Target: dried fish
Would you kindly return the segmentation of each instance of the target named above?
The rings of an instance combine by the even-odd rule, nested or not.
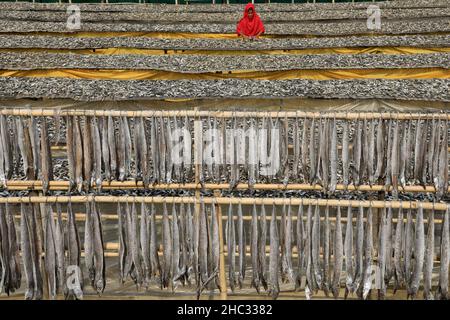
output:
[[[386,255],[385,259],[386,263],[385,282],[387,287],[393,275],[394,271],[393,256],[392,251],[393,247],[392,230],[393,232],[392,221],[393,215],[392,208],[390,205],[387,212],[386,223]]]
[[[218,220],[216,210],[216,204],[214,203],[212,204],[211,221],[211,248],[212,268],[212,272],[210,273],[214,274],[214,273],[218,274],[219,270],[220,249],[219,234]],[[219,288],[218,280],[218,276],[216,279],[216,283]]]
[[[352,143],[353,144],[352,155],[352,167],[351,165],[352,172],[353,182],[355,186],[359,186],[360,182],[360,171],[361,167],[362,149],[362,126],[361,121],[357,120],[357,123]]]
[[[368,172],[369,184],[372,185],[375,183],[375,170],[374,166],[375,162],[375,122],[376,121],[372,120],[369,125],[368,147],[367,162]]]
[[[159,258],[158,253],[157,234],[155,217],[156,213],[155,207],[153,202],[150,207],[150,215],[149,219],[150,227],[150,237],[149,250],[151,269],[151,277],[155,278],[162,275],[162,272]],[[162,276],[159,282],[162,283]]]
[[[54,300],[56,296],[57,290],[57,274],[56,251],[55,232],[55,228],[53,214],[51,206],[46,204],[46,215],[45,219],[46,223],[44,249],[45,247],[45,270],[47,278],[48,287],[48,291],[50,299]]]
[[[20,266],[19,247],[17,242],[16,229],[13,214],[7,202],[5,206],[6,223],[7,227],[9,248],[8,249],[9,257],[8,255],[9,265],[9,269],[11,274],[8,288],[9,292],[13,292],[20,288],[22,276]]]
[[[391,152],[392,150],[392,154],[390,155],[390,159],[392,163],[391,166],[391,175],[393,190],[393,196],[396,197],[398,196],[399,174],[399,164],[400,160],[399,149],[400,148],[399,143],[399,127],[400,125],[398,120],[397,120],[394,125],[393,136],[392,147]]]
[[[161,282],[162,283],[161,287],[166,289],[169,285],[172,274],[172,248],[173,248],[171,232],[170,227],[169,217],[166,202],[163,205],[163,222],[162,226],[163,226],[162,230],[163,246],[163,257],[164,265],[163,263]]]
[[[238,240],[238,244],[239,262],[238,260],[239,268],[239,275],[238,279],[240,288],[242,288],[242,287],[245,277],[246,262],[245,255],[246,242],[245,238],[246,238],[243,220],[243,217],[242,206],[240,202],[238,205],[238,218],[237,222]]]
[[[123,284],[129,272],[130,265],[128,257],[129,255],[128,249],[127,228],[127,214],[121,207],[120,201],[117,205],[118,224],[119,244],[119,251],[118,255],[119,257],[119,281]]]
[[[233,218],[233,213],[232,204],[230,203],[228,212],[228,216],[226,228],[227,242],[228,262],[229,270],[228,275],[229,273],[229,281],[230,289],[234,292],[236,284],[235,263],[236,252],[235,250],[236,246],[235,233],[235,224]]]
[[[101,150],[103,167],[105,178],[107,181],[111,181],[111,167],[112,169],[110,162],[111,157],[111,153],[109,145],[109,122],[107,118],[106,117],[102,117],[97,120],[101,121],[99,125],[101,128]]]
[[[58,202],[56,205],[57,213],[57,217],[54,228],[55,230],[55,237],[54,235],[55,243],[56,263],[57,275],[56,273],[57,281],[57,291],[60,292],[63,290],[66,282],[65,272],[66,268],[65,263],[65,247],[66,245],[64,237],[64,229],[62,219],[62,211],[61,206]]]
[[[300,204],[298,210],[297,214],[296,233],[296,242],[298,257],[298,263],[296,279],[296,290],[301,289],[299,288],[304,288],[304,282],[306,279],[306,250],[305,246],[306,240],[306,234],[305,227],[303,222],[303,218],[304,212],[303,204]]]
[[[93,160],[92,158],[94,149],[93,148],[91,125],[92,117],[84,117],[83,144],[83,167],[84,181],[85,190],[89,190],[92,183]]]
[[[74,128],[74,133],[75,155],[75,180],[78,192],[81,192],[83,185],[83,149],[84,151],[83,144],[83,140],[80,127],[80,124],[76,115],[73,120]]]
[[[347,189],[349,182],[350,161],[349,156],[349,126],[348,121],[344,121],[343,128],[342,149],[342,155],[343,177],[343,184],[345,189]]]
[[[39,152],[40,152],[40,142],[37,127],[37,122],[36,118],[32,116],[32,117],[29,118],[28,131],[30,139],[32,156],[33,162],[32,161],[33,167],[33,179],[35,179],[40,176],[40,168],[41,168]]]
[[[436,294],[436,299],[443,300],[449,300],[449,295],[448,291],[449,283],[448,276],[449,278],[449,268],[450,258],[449,254],[450,244],[449,216],[449,210],[448,205],[445,212],[443,215],[443,220],[441,232],[440,255],[440,265],[439,280],[437,289]]]
[[[129,234],[128,239],[130,247],[132,263],[131,277],[136,284],[138,288],[142,285],[143,281],[143,272],[141,263],[142,259],[139,248],[140,248],[140,239],[138,229],[138,220],[135,201],[132,204],[131,212],[127,212],[127,218],[128,230]]]
[[[439,161],[438,163],[439,167],[438,171],[439,171],[438,177],[437,190],[436,197],[439,199],[445,194],[447,193],[448,185],[448,175],[449,177],[448,170],[448,122],[444,120],[443,129],[443,136],[441,145],[439,153]]]
[[[41,123],[41,130],[40,143],[41,151],[40,149],[41,164],[41,168],[43,193],[46,194],[48,191],[49,185],[49,181],[53,179],[53,175],[52,158],[50,146],[48,139],[47,132],[47,125],[45,117],[43,117]]]
[[[266,216],[265,207],[266,206],[262,205],[259,219],[260,221],[259,254],[258,253],[259,265],[259,277],[262,285],[267,292],[268,288],[266,277],[266,241],[267,235]]]
[[[275,212],[275,207],[274,205],[272,212],[270,226],[270,245],[269,268],[269,288],[268,292],[272,299],[276,299],[278,296],[280,291],[278,279],[279,275],[279,245],[278,230]]]
[[[68,115],[66,121],[67,125],[66,132],[66,150],[68,162],[69,185],[69,190],[72,190],[76,182],[76,144],[74,138],[74,126],[73,124],[74,118]]]
[[[337,183],[337,164],[338,166],[337,160],[337,153],[338,155],[337,146],[337,130],[336,119],[334,119],[332,124],[331,135],[331,140],[330,161],[330,181],[329,192],[331,193],[335,192]]]
[[[29,211],[25,204],[21,204],[21,224],[20,228],[21,232],[21,243],[22,257],[23,263],[26,279],[25,300],[31,300],[34,298],[36,285],[35,282],[34,270],[35,268],[33,256],[34,248],[32,244],[33,238],[32,230],[30,230],[31,223],[30,223],[29,219],[31,219]]]
[[[345,236],[344,251],[345,258],[346,276],[346,284],[345,299],[349,293],[353,294],[355,289],[353,285],[355,277],[354,265],[353,258],[353,251],[354,247],[353,242],[353,236],[352,213],[352,208],[353,207],[349,206],[347,212],[347,220]]]
[[[426,244],[425,252],[424,271],[424,299],[429,300],[433,300],[433,295],[431,291],[432,287],[432,277],[434,257],[434,210],[430,210],[428,217],[428,224]]]
[[[172,291],[176,290],[178,280],[181,276],[180,267],[180,233],[178,219],[178,214],[176,208],[175,203],[173,203],[172,208],[171,234],[172,236],[172,259],[171,263],[172,269],[172,278],[173,276],[172,285]]]
[[[107,137],[109,153],[109,159],[110,169],[111,179],[117,179],[118,168],[117,159],[118,156],[117,151],[116,143],[117,139],[116,139],[114,122],[113,118],[109,115],[107,121]]]
[[[315,286],[314,281],[314,277],[312,267],[312,210],[312,206],[313,205],[309,204],[307,212],[306,229],[305,254],[306,260],[305,265],[306,263],[306,277],[305,294],[307,299],[310,300]]]
[[[70,277],[71,282],[64,292],[66,299],[70,298],[83,299],[82,283],[83,282],[79,280],[82,279],[80,269],[80,265],[81,247],[77,227],[75,221],[75,215],[72,209],[71,202],[67,204],[68,219],[65,232],[67,241],[67,259],[68,265],[78,267],[74,269],[75,274],[68,274],[68,278]]]
[[[424,224],[423,217],[423,208],[421,203],[419,203],[419,207],[417,212],[416,221],[415,233],[414,256],[414,269],[411,280],[411,284],[410,289],[408,292],[408,297],[415,298],[419,289],[420,279],[423,269],[424,262],[425,244]]]
[[[89,277],[92,286],[94,286],[95,276],[96,272],[94,262],[94,225],[93,216],[90,203],[85,204],[86,209],[85,216],[86,214],[84,233],[84,252],[86,269],[88,270]]]
[[[363,299],[366,299],[370,292],[372,285],[372,281],[371,274],[372,276],[372,271],[373,255],[372,257],[373,249],[373,231],[372,224],[373,218],[372,207],[369,207],[367,216],[366,225],[365,235],[364,250],[364,271],[362,291],[363,291],[362,296]]]
[[[336,216],[336,224],[334,238],[334,242],[333,253],[334,261],[333,266],[334,266],[332,283],[331,288],[332,293],[335,299],[338,298],[341,285],[340,280],[343,264],[343,259],[344,253],[342,232],[341,217],[341,211],[340,206],[338,206]]]
[[[384,176],[384,172],[385,146],[385,138],[384,121],[380,118],[378,122],[377,128],[376,149],[377,158],[376,163],[375,179],[380,179]]]
[[[252,212],[251,229],[251,235],[250,233],[251,241],[251,245],[250,250],[252,265],[252,277],[251,286],[255,288],[258,294],[259,292],[260,284],[259,271],[260,267],[259,266],[259,249],[258,244],[259,246],[258,239],[259,238],[258,231],[258,224],[257,217],[256,206],[254,203]]]
[[[386,208],[384,208],[381,214],[381,218],[379,236],[378,260],[379,272],[379,277],[377,277],[377,282],[378,294],[379,298],[384,299],[386,295],[385,273],[386,271],[386,255],[387,233],[387,225]]]
[[[92,207],[91,211],[92,215],[93,233],[93,250],[95,273],[94,284],[93,286],[97,293],[98,294],[103,293],[106,284],[105,271],[105,259],[104,254],[103,235],[101,219],[101,214],[95,202],[92,202]]]
[[[403,285],[405,276],[404,271],[405,270],[404,266],[404,262],[402,253],[402,249],[404,245],[404,234],[403,211],[401,206],[398,211],[397,220],[397,224],[395,233],[394,246],[394,276],[395,282],[394,289],[394,293]]]
[[[324,239],[323,254],[324,258],[323,269],[323,283],[322,288],[324,291],[326,296],[328,297],[330,288],[330,232],[330,228],[329,211],[329,207],[327,206],[325,210],[324,233]]]
[[[355,250],[355,276],[353,286],[355,290],[359,289],[363,280],[364,272],[364,228],[363,215],[364,217],[363,207],[360,205],[358,209],[358,213],[356,221],[356,230],[355,243],[356,241]],[[357,291],[359,297],[362,298],[361,294],[361,290]]]
[[[284,234],[284,239],[283,243],[284,245],[284,253],[282,263],[283,268],[289,282],[294,284],[295,278],[293,269],[292,258],[292,225],[291,208],[291,204],[288,205],[287,213],[285,221]]]
[[[322,268],[320,258],[320,223],[319,206],[317,205],[315,206],[314,221],[312,227],[311,239],[311,243],[312,253],[311,251],[313,269],[314,279],[314,283],[315,285],[314,290],[316,291],[322,287],[323,276],[322,272]]]
[[[309,129],[309,160],[310,166],[309,179],[311,184],[313,183],[314,179],[316,176],[316,167],[317,169],[316,162],[316,152],[315,131],[315,118],[313,118]]]
[[[91,122],[91,128],[93,143],[93,179],[92,179],[95,183],[97,190],[100,191],[102,186],[102,162],[101,141],[99,127],[99,119],[95,118]]]
[[[411,284],[412,270],[413,266],[412,263],[412,259],[414,248],[414,229],[411,210],[410,208],[407,213],[407,219],[405,229],[405,242],[404,240],[405,246],[404,250],[405,268],[405,280],[407,292],[411,292]]]

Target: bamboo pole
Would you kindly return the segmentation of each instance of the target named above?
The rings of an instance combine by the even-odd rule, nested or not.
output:
[[[144,186],[143,181],[102,181],[102,189],[109,190],[134,189],[163,190],[177,189],[192,190],[217,190],[230,189],[230,183],[224,183],[217,184],[213,183],[206,183],[202,186],[196,177],[195,183],[181,183],[159,184]],[[253,189],[262,190],[293,190],[316,191],[324,191],[323,187],[317,184],[300,183],[282,184],[269,184],[259,183],[252,186]],[[42,190],[43,181],[37,180],[10,180],[6,182],[5,188],[11,191],[34,190]],[[383,185],[360,185],[358,186],[350,185],[346,187],[342,184],[338,184],[335,190],[342,191],[386,192],[392,191],[393,187],[387,187]],[[399,192],[422,193],[436,193],[436,188],[432,186],[409,185],[411,186],[398,187]],[[58,181],[54,180],[49,182],[49,190],[54,191],[64,191],[69,189],[69,181]],[[238,190],[249,190],[248,184],[240,183],[233,189]],[[450,194],[450,186],[447,190]],[[92,189],[96,185],[92,184]],[[198,170],[198,164],[195,169]]]
[[[257,205],[301,205],[314,205],[336,207],[334,206],[347,207],[366,207],[379,208],[390,207],[397,209],[401,207],[404,209],[417,209],[421,203],[424,210],[430,210],[443,211],[447,210],[448,203],[440,203],[413,201],[406,201],[354,200],[330,199],[289,198],[258,198],[250,197],[240,198],[218,197],[203,197],[204,204],[210,204],[214,203],[226,205],[228,204]],[[103,196],[85,195],[83,196],[40,196],[18,197],[0,197],[0,203],[8,203],[12,204],[16,203],[66,203],[70,201],[73,203],[83,203],[93,201],[100,203],[124,203],[128,202],[161,203],[199,203],[197,197],[188,196],[178,197],[148,196]]]
[[[157,116],[170,117],[177,116],[182,117],[186,116],[191,117],[206,117],[211,116],[221,118],[248,117],[261,118],[265,117],[280,118],[320,118],[331,118],[352,120],[359,119],[394,119],[403,120],[426,119],[443,119],[450,120],[450,113],[409,113],[387,112],[316,112],[294,111],[232,111],[198,110],[140,110],[136,111],[116,110],[87,110],[65,109],[60,111],[60,116],[74,115],[79,116],[93,116],[134,117],[146,117]],[[3,106],[1,110],[1,115],[32,116],[55,116],[55,109],[45,109],[35,108],[21,109],[14,106]]]

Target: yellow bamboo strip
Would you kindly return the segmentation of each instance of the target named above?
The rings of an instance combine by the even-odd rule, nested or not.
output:
[[[217,184],[211,183],[207,183],[203,186],[199,183],[188,183],[184,184],[178,183],[172,183],[168,184],[158,184],[145,186],[146,189],[155,190],[166,189],[164,190],[175,189],[190,189],[194,190],[209,189],[230,189],[230,183],[225,183]],[[253,189],[264,190],[301,190],[322,191],[323,187],[317,184],[312,185],[307,183],[299,184],[301,183],[281,184],[264,184],[262,183],[253,185]],[[24,190],[42,190],[42,181],[38,180],[10,180],[6,182],[6,188],[11,191]],[[142,181],[105,181],[101,183],[103,189],[143,189],[144,185]],[[383,185],[360,185],[358,186],[350,185],[346,187],[342,184],[338,184],[335,190],[360,191],[372,192],[383,191],[392,191],[392,186],[387,187]],[[401,192],[435,193],[437,189],[433,186],[410,185],[405,187],[399,186],[398,189]],[[67,190],[69,187],[69,181],[49,181],[49,190]],[[245,190],[249,189],[248,184],[240,183],[234,188],[238,190]],[[450,192],[450,186],[447,191]],[[96,187],[93,183],[92,187]]]
[[[359,119],[397,119],[401,120],[424,119],[450,119],[450,113],[410,113],[388,112],[316,112],[294,111],[273,111],[269,112],[259,111],[236,111],[192,110],[140,110],[136,111],[126,110],[85,110],[63,109],[59,111],[60,116],[72,115],[81,116],[88,116],[139,117],[143,116],[146,117],[157,116],[170,117],[177,116],[182,117],[186,116],[191,117],[206,117],[211,116],[221,118],[230,118],[255,117],[260,118],[264,117],[281,118],[297,118],[295,117],[304,118],[330,118],[354,120]],[[21,108],[17,108],[13,106],[2,105],[1,114],[5,115],[28,116],[55,116],[55,109]]]

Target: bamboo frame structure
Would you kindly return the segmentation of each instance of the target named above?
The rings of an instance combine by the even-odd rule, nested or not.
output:
[[[445,203],[440,203],[416,201],[401,201],[395,200],[391,201],[369,200],[352,200],[330,199],[289,198],[258,198],[250,197],[240,198],[218,197],[202,197],[199,201],[208,204],[215,204],[270,205],[310,205],[326,206],[355,207],[390,208],[396,209],[400,208],[407,209],[417,209],[421,205],[424,210],[429,210],[444,211],[448,210],[449,205]],[[16,197],[4,197],[0,198],[0,203],[8,203],[12,204],[25,203],[82,203],[94,201],[100,203],[129,203],[133,202],[138,203],[190,203],[199,204],[197,197],[188,196],[178,197],[152,196],[104,196],[87,195],[83,196],[38,196]]]
[[[132,117],[185,117],[207,117],[211,116],[219,118],[240,118],[244,117],[261,118],[269,117],[274,118],[331,118],[352,120],[363,119],[388,119],[403,120],[426,119],[442,119],[450,120],[450,113],[411,113],[389,112],[316,112],[294,111],[225,111],[203,110],[145,110],[131,111],[109,110],[84,110],[62,109],[39,109],[35,108],[23,109],[12,108],[14,107],[3,106],[1,110],[0,114],[4,115],[27,116],[95,116]]]
[[[175,183],[150,185],[144,186],[143,181],[102,181],[102,189],[109,190],[138,189],[161,190],[175,189],[192,190],[224,190],[231,189],[229,183],[206,183],[202,185],[199,183]],[[252,186],[252,189],[261,190],[277,190],[281,191],[286,190],[321,191],[325,191],[323,187],[318,184],[313,185],[306,183],[272,184],[258,183]],[[5,183],[5,188],[11,191],[34,190],[42,190],[43,183],[39,180],[10,180]],[[393,191],[393,186],[375,185],[361,185],[357,186],[353,185],[344,186],[343,184],[339,184],[335,187],[337,191],[363,191],[367,192],[388,191]],[[433,186],[410,185],[404,187],[398,186],[398,192],[419,193],[435,193],[437,189]],[[55,180],[49,182],[49,190],[54,191],[67,191],[70,185],[70,181],[59,181]],[[250,189],[248,184],[243,183],[239,183],[232,190],[245,190]],[[90,186],[95,189],[95,183]],[[450,187],[446,190],[450,193]]]

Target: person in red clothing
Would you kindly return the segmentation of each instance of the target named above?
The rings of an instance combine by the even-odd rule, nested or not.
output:
[[[237,26],[236,33],[237,31],[238,36],[242,36],[244,38],[255,39],[259,36],[265,32],[264,26],[258,14],[256,13],[254,5],[252,3],[248,3],[245,8],[244,12],[244,16],[239,22]]]

